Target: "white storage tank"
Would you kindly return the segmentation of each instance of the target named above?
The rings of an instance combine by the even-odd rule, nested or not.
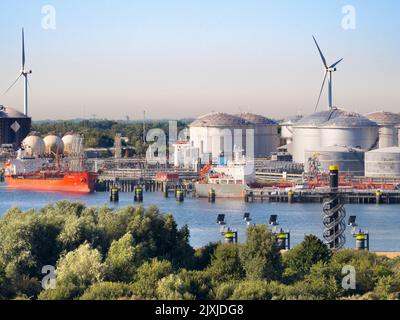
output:
[[[329,146],[325,147],[321,147],[311,150],[306,150],[305,153],[306,160],[304,168],[306,173],[315,170],[316,167],[319,173],[329,173],[329,167],[334,165],[339,166],[341,173],[345,173],[357,176],[364,176],[364,150],[356,148],[343,146]]]
[[[39,157],[44,155],[45,151],[45,144],[42,138],[38,136],[34,135],[32,135],[27,137],[22,141],[21,145],[27,155],[35,157]]]
[[[365,175],[368,177],[400,177],[400,147],[390,147],[370,151],[365,154]]]
[[[70,153],[71,152],[73,143],[77,141],[78,138],[79,140],[79,135],[75,134],[66,134],[62,139],[64,146],[64,155],[68,156]]]
[[[366,115],[367,118],[377,123],[379,127],[379,148],[385,148],[399,145],[398,134],[400,123],[400,114],[398,113],[383,111],[376,111]]]
[[[55,135],[48,135],[43,139],[45,144],[45,155],[50,156],[57,154],[61,155],[62,153],[63,155],[64,148],[64,144],[61,138]]]
[[[302,119],[302,115],[299,115],[295,116],[291,116],[284,119],[280,124],[281,131],[280,134],[282,141],[283,139],[284,144],[291,144],[293,139],[293,125],[295,125],[298,121]]]
[[[250,127],[254,128],[254,149],[255,157],[258,158],[268,157],[271,152],[275,152],[279,146],[280,140],[278,132],[278,123],[273,120],[263,116],[251,113],[243,113],[238,115],[236,115],[250,124]]]
[[[199,154],[205,157],[211,156],[214,161],[218,161],[219,156],[224,149],[224,145],[231,145],[231,150],[240,137],[242,141],[242,148],[245,149],[246,137],[246,129],[249,128],[249,123],[245,120],[239,117],[225,113],[215,112],[201,116],[189,125],[190,139],[192,146],[199,149]],[[242,130],[240,136],[235,139],[234,134],[234,129]],[[228,157],[232,155],[226,149],[225,152],[225,156]],[[208,159],[202,159],[202,161],[208,161]]]
[[[321,146],[330,146],[337,145],[360,148],[368,151],[378,147],[379,129],[376,123],[357,113],[345,111],[340,114],[340,115],[326,122],[320,126]]]
[[[312,150],[317,148],[321,146],[320,132],[319,127],[326,122],[339,116],[346,111],[344,111],[335,107],[330,110],[328,110],[317,112],[303,118],[293,125],[293,162],[304,163],[305,161],[305,150]]]

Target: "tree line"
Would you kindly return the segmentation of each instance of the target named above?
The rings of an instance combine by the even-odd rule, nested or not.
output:
[[[48,121],[34,122],[31,130],[43,136],[50,134],[55,134],[61,136],[71,132],[83,134],[85,138],[84,143],[86,148],[113,148],[115,135],[119,132],[130,141],[122,145],[133,147],[138,155],[144,155],[147,148],[148,144],[144,142],[143,137],[144,128],[142,122],[103,120],[82,120],[74,121]],[[146,121],[146,131],[157,128],[162,129],[168,137],[169,129],[169,125],[168,121]],[[182,130],[187,125],[188,121],[177,121],[178,130]]]
[[[0,220],[0,299],[43,299],[47,300],[94,299],[251,299],[259,300],[280,299],[398,299],[400,291],[400,259],[389,259],[364,251],[344,250],[332,252],[314,235],[305,236],[304,241],[283,255],[277,248],[275,237],[265,224],[248,227],[246,242],[239,244],[211,243],[203,247],[195,249],[189,245],[189,231],[187,226],[178,227],[172,215],[161,213],[157,207],[130,206],[116,210],[106,207],[87,207],[80,203],[61,201],[38,210],[33,209],[23,212],[16,208],[10,209]],[[342,287],[342,269],[345,265],[354,266],[356,273],[356,288],[349,290]],[[55,266],[55,287],[43,289],[43,280],[46,275],[41,273],[43,266]]]

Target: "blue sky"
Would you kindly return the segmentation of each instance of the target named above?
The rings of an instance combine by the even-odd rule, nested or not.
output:
[[[117,0],[80,0],[46,1],[2,0],[0,6],[0,91],[5,90],[12,82],[20,69],[20,29],[24,25],[26,34],[27,64],[33,71],[30,81],[30,110],[34,119],[66,119],[94,115],[120,120],[127,115],[132,119],[140,118],[145,108],[151,118],[170,118],[193,117],[211,111],[225,111],[229,112],[250,111],[273,117],[282,117],[297,113],[307,114],[313,112],[323,74],[322,65],[311,36],[315,34],[329,62],[344,58],[334,76],[334,105],[362,113],[378,110],[400,111],[399,65],[400,47],[400,2],[396,0],[389,1],[357,0],[338,1],[294,0],[228,0],[153,0],[139,1]],[[5,96],[0,96],[0,103],[22,110],[22,81]],[[342,7],[351,4],[356,10],[356,30],[342,29]],[[43,5],[52,5],[56,11],[56,30],[42,29]],[[323,96],[320,108],[326,108],[327,98]]]

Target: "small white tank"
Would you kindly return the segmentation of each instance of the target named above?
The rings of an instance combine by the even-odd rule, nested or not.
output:
[[[22,142],[21,145],[27,155],[35,157],[39,157],[44,155],[45,151],[45,144],[42,138],[34,135],[26,137]]]
[[[78,135],[74,134],[66,134],[62,139],[64,146],[64,155],[68,156],[70,153],[72,149],[72,145],[74,142],[74,140],[78,138]]]
[[[63,140],[59,137],[55,135],[48,135],[43,139],[45,144],[45,155],[49,155],[48,156],[57,154],[61,155],[64,151],[64,145]]]
[[[370,151],[365,154],[365,175],[368,177],[400,177],[400,147],[390,147]]]

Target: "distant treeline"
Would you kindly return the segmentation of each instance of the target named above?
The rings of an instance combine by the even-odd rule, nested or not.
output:
[[[15,208],[8,211],[0,220],[0,299],[238,299],[266,300],[271,299],[398,299],[400,295],[400,259],[390,260],[365,251],[342,250],[332,253],[316,236],[307,235],[303,242],[284,254],[277,249],[275,237],[266,225],[249,226],[245,244],[227,244],[215,243],[196,249],[190,247],[188,226],[178,228],[171,214],[162,214],[155,206],[147,208],[130,206],[116,210],[107,207],[89,208],[81,204],[64,201],[45,206],[40,210],[30,210],[24,213]],[[352,269],[355,273],[353,281],[348,277]]]
[[[73,132],[83,134],[85,138],[85,148],[108,148],[114,146],[114,138],[117,133],[121,133],[123,137],[127,137],[130,141],[125,145],[134,147],[138,155],[143,155],[148,146],[143,141],[143,122],[102,120],[72,120],[70,121],[47,121],[33,122],[32,126],[32,130],[43,136],[51,133],[62,136],[67,133]],[[151,129],[158,128],[162,129],[168,137],[169,125],[167,120],[154,121],[150,121],[146,121],[146,132]],[[178,130],[182,129],[190,122],[188,121],[178,121]]]

